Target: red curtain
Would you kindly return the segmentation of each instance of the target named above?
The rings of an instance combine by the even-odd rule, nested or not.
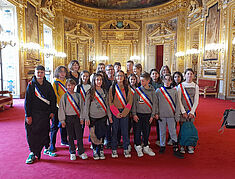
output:
[[[163,65],[163,45],[156,45],[156,69],[160,71],[160,70]]]

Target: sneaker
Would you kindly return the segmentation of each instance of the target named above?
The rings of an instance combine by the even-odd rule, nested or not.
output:
[[[88,158],[87,154],[84,152],[83,154],[79,155],[80,158],[84,160]]]
[[[96,150],[93,150],[93,159],[95,160],[99,160],[99,156]]]
[[[188,152],[189,154],[193,154],[194,152],[194,147],[190,146],[188,146]]]
[[[183,146],[181,146],[180,149],[180,153],[185,154],[185,150]]]
[[[112,150],[112,158],[118,158],[117,150]]]
[[[172,146],[173,144],[173,143],[172,139],[170,139],[167,144],[167,145]]]
[[[33,152],[31,152],[26,160],[26,162],[24,163],[28,164],[32,164],[34,162],[35,158],[35,156]]]
[[[176,157],[182,159],[184,159],[184,154],[182,154],[179,150],[175,150],[174,148],[173,155]],[[177,147],[177,149],[178,149],[178,148]]]
[[[68,142],[61,142],[61,146],[69,146]]]
[[[161,154],[163,154],[165,151],[166,147],[165,146],[161,146],[159,152]]]
[[[158,139],[155,143],[156,145],[160,147],[160,141]]]
[[[50,156],[51,157],[56,157],[56,153],[53,152],[48,149],[44,149],[44,150],[43,154],[46,155]]]
[[[70,160],[76,160],[76,154],[70,154]]]
[[[142,157],[143,155],[142,148],[139,144],[139,146],[136,146],[136,149],[138,157]]]
[[[130,153],[132,148],[130,144],[128,146],[128,150]]]
[[[130,152],[128,151],[130,150],[124,150],[124,154],[125,158],[130,158],[131,156]]]
[[[105,158],[104,151],[102,149],[100,152],[99,158],[102,160],[106,159]]]
[[[149,146],[147,146],[143,148],[143,153],[145,153],[149,155],[150,156],[155,156],[155,154]]]

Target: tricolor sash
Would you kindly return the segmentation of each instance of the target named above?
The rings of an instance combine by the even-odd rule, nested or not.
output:
[[[168,92],[166,88],[164,86],[158,89],[162,92],[162,93],[166,100],[170,106],[174,114],[175,112],[176,106],[171,96]]]
[[[192,101],[187,91],[187,89],[186,91],[182,84],[180,84],[180,88],[184,98],[189,109],[190,110],[186,113],[190,112],[193,105]]]
[[[67,91],[67,90],[65,86],[59,81],[54,81],[58,83],[58,87],[60,87],[64,92],[65,94]]]
[[[41,100],[47,104],[50,105],[50,101],[46,99],[40,91],[36,84],[35,85],[35,95]]]
[[[132,95],[134,95],[135,91],[135,89],[131,86],[130,85]]]
[[[125,97],[124,97],[122,92],[121,91],[121,90],[118,85],[118,84],[115,85],[116,91],[115,89],[116,93],[116,94],[119,100],[122,105],[122,106],[124,109],[127,104]]]
[[[138,87],[137,89],[136,87],[136,91],[138,94],[142,99],[148,106],[152,111],[152,105],[153,105],[151,101],[148,97],[143,91],[141,88],[142,87]]]
[[[85,99],[86,93],[84,87],[81,85],[80,89],[80,93],[83,100],[85,103]]]
[[[73,97],[69,92],[67,92],[68,96],[67,94],[67,98],[72,107],[80,119],[80,107],[79,106]]]
[[[107,113],[107,109],[106,104],[100,93],[96,90],[95,93],[95,97],[106,113]]]

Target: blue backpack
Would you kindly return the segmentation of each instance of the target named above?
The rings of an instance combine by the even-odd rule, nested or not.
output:
[[[194,122],[184,122],[182,126],[181,125],[180,134],[180,139],[179,141],[181,146],[191,146],[195,147],[197,145],[198,137],[198,132],[193,123]]]

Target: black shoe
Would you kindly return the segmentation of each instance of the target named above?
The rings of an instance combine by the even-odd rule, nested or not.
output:
[[[165,151],[166,147],[162,147],[161,145],[159,152],[161,154],[163,154]]]
[[[184,156],[179,150],[175,151],[174,149],[173,154],[174,156],[180,159],[184,159]]]

